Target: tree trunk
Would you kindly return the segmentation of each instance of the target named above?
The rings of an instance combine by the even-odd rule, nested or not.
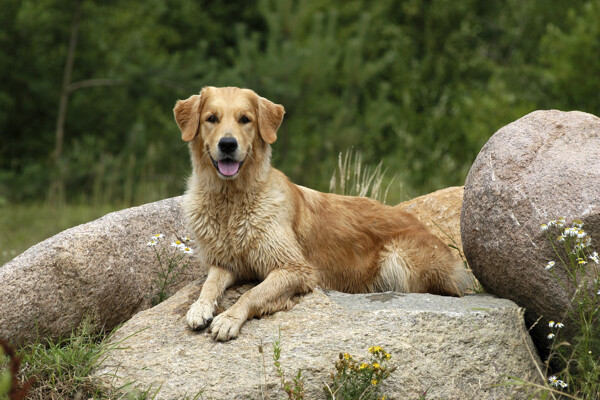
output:
[[[50,188],[48,196],[51,202],[59,202],[61,205],[65,200],[64,177],[64,167],[61,162],[64,139],[64,129],[68,105],[69,95],[70,92],[69,87],[71,81],[74,58],[77,45],[80,22],[82,0],[76,0],[75,6],[75,10],[71,27],[71,31],[66,62],[63,74],[58,113],[57,117],[55,139],[55,147],[53,155],[56,172],[56,176]]]
[[[66,62],[64,70],[60,98],[56,127],[56,138],[54,156],[57,162],[62,156],[62,150],[64,139],[64,128],[70,91],[69,85],[70,87],[74,58],[77,45],[80,21],[81,7],[82,0],[77,0],[76,2],[75,11],[71,28],[71,32]]]

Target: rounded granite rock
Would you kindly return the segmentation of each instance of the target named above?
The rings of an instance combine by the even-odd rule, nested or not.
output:
[[[598,240],[600,236],[600,118],[583,112],[564,112],[553,110],[533,112],[504,127],[494,134],[482,149],[471,168],[466,180],[461,219],[461,232],[465,255],[476,277],[488,292],[514,301],[526,310],[525,318],[528,326],[535,325],[531,333],[542,354],[548,344],[548,320],[565,321],[567,339],[572,333],[573,323],[564,320],[570,305],[572,287],[559,285],[554,273],[563,282],[568,282],[566,272],[555,255],[544,232],[540,228],[541,224],[564,216],[568,225],[574,220],[583,220],[585,229]],[[550,260],[556,260],[556,266],[551,273],[544,268]],[[588,268],[597,270],[598,266],[590,261]]]
[[[68,229],[34,246],[0,267],[0,336],[15,345],[23,344],[39,338],[55,339],[70,334],[85,316],[92,317],[96,324],[109,330],[115,326],[127,320],[138,311],[150,307],[153,295],[157,289],[156,280],[161,269],[154,252],[147,244],[153,234],[164,233],[163,241],[171,241],[186,233],[181,214],[181,197],[176,197],[112,213],[94,221]],[[203,276],[203,270],[193,254],[189,259],[189,265],[168,290],[172,293],[192,280]]]

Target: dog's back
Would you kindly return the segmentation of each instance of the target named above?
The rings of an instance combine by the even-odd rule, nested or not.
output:
[[[297,187],[297,204],[295,230],[299,243],[308,262],[318,267],[319,284],[324,287],[351,293],[394,290],[404,292],[425,292],[448,295],[458,295],[469,286],[471,279],[463,265],[455,259],[450,249],[412,215],[405,212],[396,207],[387,206],[367,198],[320,193],[303,187]]]

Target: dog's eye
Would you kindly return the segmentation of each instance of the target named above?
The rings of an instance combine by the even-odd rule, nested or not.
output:
[[[242,124],[246,124],[250,122],[250,119],[246,116],[245,115],[243,116],[239,119],[240,124],[241,123]]]
[[[215,115],[211,115],[205,120],[208,122],[212,123],[216,123],[217,121],[217,117]]]

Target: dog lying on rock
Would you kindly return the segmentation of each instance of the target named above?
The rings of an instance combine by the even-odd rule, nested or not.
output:
[[[383,291],[418,292],[459,296],[471,282],[469,272],[453,258],[450,249],[413,216],[394,207],[366,198],[323,193],[293,184],[284,174],[271,166],[271,145],[277,140],[277,132],[284,115],[284,108],[247,89],[206,87],[198,94],[177,102],[173,112],[184,141],[189,142],[193,169],[184,198],[183,206],[188,225],[195,236],[197,251],[208,266],[208,274],[198,299],[190,308],[186,317],[188,325],[193,329],[209,328],[215,340],[224,341],[236,338],[245,320],[293,307],[296,296],[309,292],[316,286],[349,293],[379,292]],[[242,295],[234,305],[215,317],[215,309],[226,288],[241,280],[259,280],[259,284]]]

